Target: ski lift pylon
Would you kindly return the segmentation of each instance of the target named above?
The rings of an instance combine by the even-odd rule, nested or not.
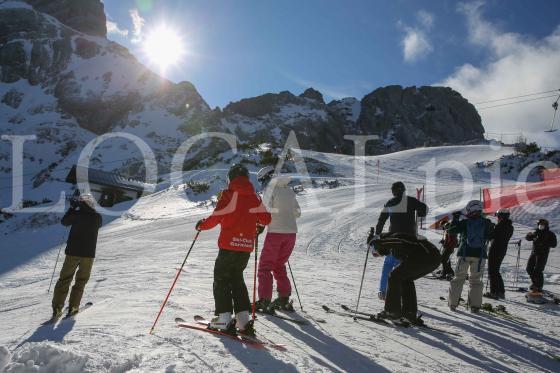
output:
[[[555,129],[554,126],[556,116],[558,109],[558,103],[560,99],[560,95],[559,95],[555,102],[551,105],[554,110],[549,130],[545,130],[545,132],[550,133],[555,132],[559,129]]]

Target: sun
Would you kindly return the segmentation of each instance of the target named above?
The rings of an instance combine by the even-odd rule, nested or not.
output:
[[[162,26],[154,29],[146,35],[143,48],[151,64],[158,66],[163,73],[167,68],[180,62],[185,53],[184,44],[183,40],[176,31],[164,26]]]

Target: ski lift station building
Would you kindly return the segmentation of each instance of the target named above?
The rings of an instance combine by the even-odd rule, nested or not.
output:
[[[102,207],[110,207],[117,203],[137,199],[145,192],[149,194],[155,190],[155,185],[121,175],[117,173],[87,168],[90,189],[93,196]],[[77,185],[76,166],[73,166],[66,177],[66,182],[75,185]]]

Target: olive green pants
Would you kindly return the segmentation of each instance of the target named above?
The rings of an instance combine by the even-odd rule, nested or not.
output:
[[[75,308],[79,308],[80,302],[86,285],[90,277],[94,258],[90,258],[67,255],[60,272],[60,276],[55,286],[52,303],[53,309],[62,309],[66,300],[71,282],[75,274],[75,282],[70,294],[69,305],[70,309]]]

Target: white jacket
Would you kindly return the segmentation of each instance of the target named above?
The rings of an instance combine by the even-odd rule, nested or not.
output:
[[[283,177],[275,177],[270,183],[266,189],[264,196],[264,202],[273,219],[268,226],[268,232],[273,233],[297,233],[297,228],[296,219],[301,216],[301,211],[294,192],[288,185],[290,179]]]

